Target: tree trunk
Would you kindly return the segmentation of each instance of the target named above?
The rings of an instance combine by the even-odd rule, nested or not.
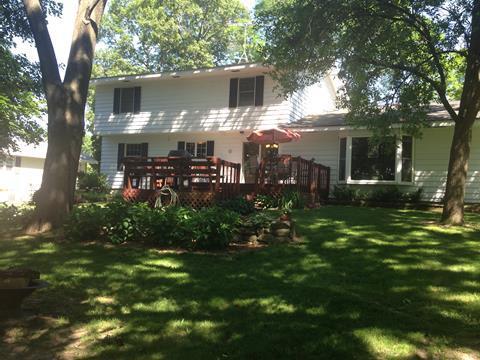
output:
[[[470,42],[468,50],[464,82],[458,115],[455,120],[454,135],[452,141],[448,171],[446,189],[442,218],[442,223],[450,225],[463,225],[464,221],[464,200],[471,140],[472,140],[472,131],[473,125],[480,109],[480,0],[473,1]]]
[[[470,147],[472,135],[472,126],[462,119],[458,119],[454,128],[454,133],[451,146],[445,197],[442,218],[442,223],[450,225],[463,225],[464,221],[464,206],[465,188],[467,176],[469,155],[470,155]]]
[[[73,207],[75,187],[79,161],[84,131],[84,115],[90,77],[99,24],[103,14],[107,0],[79,0],[69,57],[63,82],[59,76],[58,66],[45,19],[40,0],[23,0],[31,29],[33,33],[40,61],[43,85],[47,101],[48,113],[48,146],[41,187],[35,196],[36,208],[34,219],[26,230],[31,233],[42,232],[60,226]]]
[[[63,222],[65,215],[69,213],[73,207],[77,173],[83,138],[83,114],[67,104],[72,103],[67,95],[63,94],[53,99],[54,103],[50,107],[55,111],[49,112],[48,143],[47,154],[44,167],[41,187],[35,195],[34,200],[36,204],[35,215],[27,229],[28,233],[44,232],[60,226]],[[76,119],[77,126],[70,126],[65,119]]]

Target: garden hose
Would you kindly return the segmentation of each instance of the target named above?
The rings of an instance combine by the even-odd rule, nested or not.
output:
[[[156,199],[154,207],[159,208],[171,206],[175,206],[179,205],[179,199],[177,194],[170,186],[166,185],[165,185],[159,190],[157,190],[156,195]],[[166,196],[169,195],[170,197],[170,201],[168,205],[162,203],[162,196]]]

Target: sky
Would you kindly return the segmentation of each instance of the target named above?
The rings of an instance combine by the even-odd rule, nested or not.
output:
[[[67,0],[60,0],[63,4],[63,13],[61,17],[50,17],[48,27],[57,58],[57,62],[60,64],[66,64],[68,58],[70,47],[70,43],[73,31],[73,20],[75,16],[78,3],[77,1]],[[36,50],[33,45],[25,44],[19,44],[17,47],[17,52],[25,53],[30,60],[34,61],[38,61]],[[239,0],[250,10],[252,10],[256,0]],[[63,78],[64,69],[60,66],[60,71]]]

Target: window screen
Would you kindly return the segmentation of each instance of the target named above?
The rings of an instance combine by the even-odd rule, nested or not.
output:
[[[142,144],[126,144],[126,156],[129,157],[141,157],[142,155]]]
[[[396,148],[394,138],[389,138],[381,143],[372,143],[368,137],[353,137],[352,142],[351,178],[354,180],[386,180],[391,181],[395,180],[395,162]]]
[[[253,78],[243,78],[239,80],[238,104],[238,106],[245,106],[254,105],[255,103],[255,78],[251,77]]]

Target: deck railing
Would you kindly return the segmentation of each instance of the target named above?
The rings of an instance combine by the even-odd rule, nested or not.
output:
[[[179,191],[216,192],[222,198],[229,198],[239,193],[240,173],[240,164],[233,163],[216,157],[200,158],[164,157],[151,157],[147,158],[124,158],[124,189],[134,189],[155,190],[167,185]]]
[[[330,185],[330,167],[315,163],[314,160],[307,160],[300,157],[295,157],[288,155],[281,155],[275,159],[263,159],[260,164],[256,181],[256,185],[258,192],[264,192],[269,188],[287,188],[299,191],[299,192],[312,195],[312,199],[319,200],[328,198]]]

